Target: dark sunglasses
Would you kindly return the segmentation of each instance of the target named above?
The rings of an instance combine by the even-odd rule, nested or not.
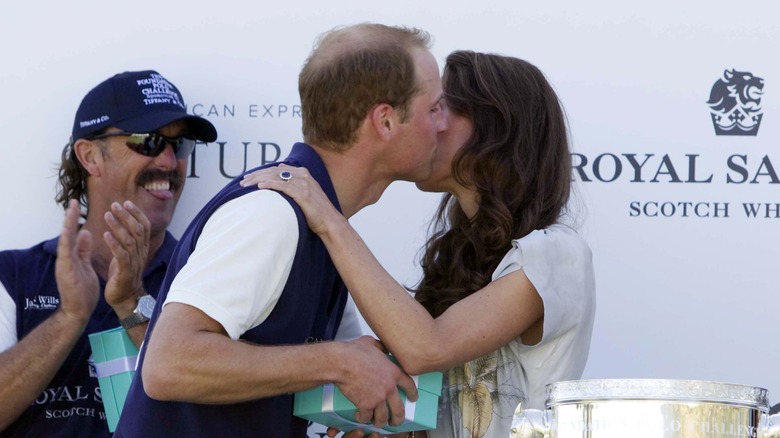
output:
[[[195,145],[196,139],[188,135],[184,135],[176,137],[168,137],[158,133],[133,133],[121,131],[119,132],[110,132],[91,137],[92,140],[121,136],[127,136],[128,138],[125,143],[128,148],[139,154],[150,157],[155,157],[161,154],[165,149],[166,145],[171,144],[176,157],[179,159],[188,157],[192,152]]]

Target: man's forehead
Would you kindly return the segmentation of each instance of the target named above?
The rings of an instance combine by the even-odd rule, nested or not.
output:
[[[441,88],[441,76],[437,61],[431,52],[426,49],[418,49],[414,57],[417,80],[420,86],[428,88],[439,89]]]
[[[421,79],[419,82],[420,90],[419,96],[423,96],[434,104],[443,98],[443,92],[441,79],[438,76],[425,79]]]
[[[163,131],[172,132],[188,132],[188,126],[186,121],[182,120],[177,120],[150,132],[165,132]],[[125,130],[112,126],[107,128],[106,132],[120,132]],[[144,134],[141,132],[137,132],[137,134]]]
[[[177,136],[183,133],[189,133],[189,127],[187,123],[183,120],[179,120],[171,123],[158,128],[155,132],[165,135],[170,136]]]
[[[186,131],[188,128],[188,124],[183,120],[178,120],[173,122],[158,129],[158,131],[167,130],[182,130]]]

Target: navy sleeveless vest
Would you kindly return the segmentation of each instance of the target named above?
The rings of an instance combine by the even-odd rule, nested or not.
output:
[[[144,349],[114,437],[228,436],[235,437],[306,437],[307,422],[292,415],[293,396],[289,394],[228,405],[208,405],[151,400],[143,390],[141,372],[145,355]],[[308,228],[304,215],[296,203],[285,196],[293,208],[298,220],[299,240],[291,271],[278,303],[265,322],[241,335],[240,339],[263,345],[286,345],[333,339],[342,316],[347,297],[347,291],[320,238]],[[161,290],[153,318],[146,336],[150,335],[174,277],[188,259],[206,222],[217,208],[229,201],[257,189],[256,187],[239,187],[240,177],[231,182],[209,202],[188,227],[175,252]],[[284,163],[306,167],[340,211],[338,200],[324,165],[313,149],[302,143],[296,143]]]

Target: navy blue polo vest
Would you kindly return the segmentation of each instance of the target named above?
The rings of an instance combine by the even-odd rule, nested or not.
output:
[[[143,391],[141,373],[145,354],[144,350],[116,432],[115,437],[223,436],[240,437],[306,437],[307,421],[292,416],[293,396],[289,394],[229,405],[208,405],[151,400]],[[289,277],[278,302],[269,316],[263,323],[243,334],[240,339],[263,345],[280,345],[301,344],[315,340],[333,340],[347,300],[347,291],[320,238],[308,228],[304,215],[296,203],[285,196],[295,212],[298,221],[299,235],[298,245]],[[161,291],[147,337],[150,336],[173,279],[194,250],[197,239],[210,216],[224,203],[258,189],[254,187],[243,188],[239,185],[240,177],[230,183],[212,199],[196,217],[184,234],[175,252]],[[308,145],[296,142],[290,155],[284,162],[291,165],[305,167],[320,184],[335,206],[340,209],[331,181],[320,158]]]
[[[89,334],[119,327],[119,320],[112,308],[107,304],[103,292],[106,282],[100,278],[100,294],[98,302],[86,328],[47,387],[22,414],[17,420],[0,433],[0,437],[61,436],[100,437],[110,437],[103,407],[102,395],[90,363],[91,349],[88,339]],[[59,306],[60,298],[55,276],[55,266],[59,237],[39,243],[29,249],[0,252],[0,280],[16,304],[16,332],[19,341],[52,315]],[[175,247],[177,241],[167,232],[164,242],[143,274],[144,289],[156,297],[165,276],[167,262]]]

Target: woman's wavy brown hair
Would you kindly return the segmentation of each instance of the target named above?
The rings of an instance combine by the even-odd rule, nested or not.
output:
[[[474,132],[453,158],[452,175],[462,185],[474,188],[478,195],[479,208],[475,216],[469,219],[451,193],[444,195],[432,225],[432,231],[421,260],[423,279],[416,289],[416,298],[435,317],[441,315],[448,307],[487,285],[496,267],[511,247],[511,241],[556,223],[563,213],[569,198],[572,173],[565,116],[556,94],[539,69],[524,60],[511,57],[457,50],[447,57],[443,78],[444,96],[451,112],[472,119]]]

